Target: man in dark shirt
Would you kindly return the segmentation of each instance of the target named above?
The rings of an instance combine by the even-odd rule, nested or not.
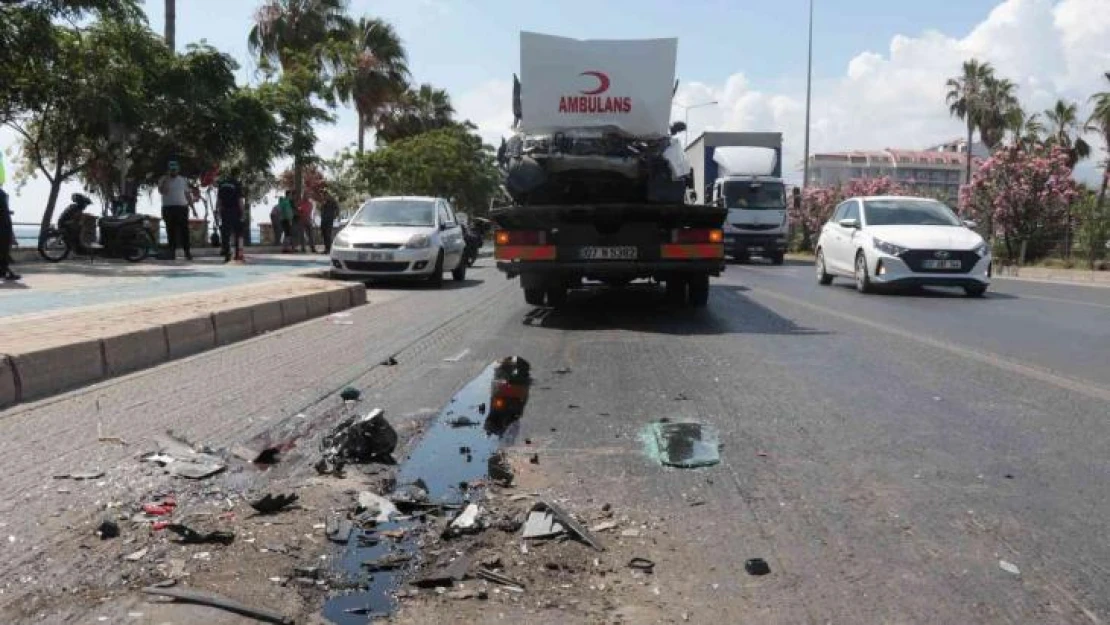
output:
[[[330,191],[325,191],[324,201],[319,211],[321,227],[321,232],[325,248],[325,254],[330,254],[333,237],[333,227],[339,211],[339,205]]]
[[[9,266],[11,261],[10,250],[14,242],[14,228],[9,207],[8,196],[4,190],[0,188],[0,279],[8,281],[20,280],[21,276],[13,272]]]
[[[237,179],[229,175],[220,180],[217,193],[217,201],[220,218],[220,226],[221,246],[225,264],[233,259],[230,248],[233,238],[235,250],[234,258],[238,261],[244,261],[241,244],[244,233],[243,217],[244,213],[244,200],[242,187]]]

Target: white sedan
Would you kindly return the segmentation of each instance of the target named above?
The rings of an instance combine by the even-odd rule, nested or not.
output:
[[[455,281],[463,281],[466,275],[465,242],[462,229],[449,202],[440,197],[376,197],[365,203],[335,237],[331,250],[332,276],[338,278],[409,278],[426,279],[436,286],[441,285],[443,273],[450,270]]]
[[[990,246],[970,228],[974,223],[961,221],[948,206],[938,201],[924,198],[892,196],[850,198],[840,204],[822,230],[817,243],[815,267],[819,284],[829,285],[836,276],[853,278],[858,291],[866,293],[881,285],[946,286],[962,287],[968,296],[982,296],[988,289],[991,277],[992,261]]]

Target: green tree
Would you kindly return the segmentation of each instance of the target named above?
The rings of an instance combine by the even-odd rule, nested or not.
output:
[[[362,191],[370,195],[402,194],[439,196],[451,199],[460,210],[475,215],[485,214],[491,198],[497,194],[500,177],[495,165],[493,148],[483,144],[480,138],[463,125],[454,125],[403,138],[371,152],[354,156],[353,161]]]
[[[294,192],[301,194],[303,168],[310,160],[317,139],[312,123],[332,120],[331,116],[311,102],[314,96],[322,97],[329,106],[334,106],[337,85],[334,79],[343,69],[352,25],[345,0],[266,0],[256,12],[255,23],[248,36],[249,49],[258,56],[262,68],[272,76],[280,69],[282,86],[278,89],[282,106],[281,116],[291,136],[290,149],[294,162]]]
[[[366,128],[375,126],[378,116],[389,104],[397,101],[405,92],[409,75],[406,52],[394,28],[383,20],[363,17],[351,32],[351,47],[346,66],[337,79],[337,91],[344,102],[353,101],[358,117],[358,154],[364,151]]]
[[[1045,128],[1038,113],[1027,115],[1020,107],[1016,107],[1009,113],[1007,126],[1011,136],[1012,144],[1020,146],[1024,149],[1029,149],[1041,143]]]
[[[1078,114],[1078,107],[1076,103],[1058,100],[1054,107],[1045,111],[1045,116],[1050,125],[1049,143],[1056,145],[1068,150],[1070,167],[1074,168],[1077,162],[1090,155],[1090,147],[1080,135],[1080,122]]]
[[[1089,190],[1085,190],[1078,201],[1073,204],[1072,213],[1078,223],[1077,235],[1077,243],[1083,249],[1087,262],[1088,268],[1094,269],[1097,262],[1106,255],[1106,244],[1110,239],[1110,215],[1104,207],[1100,207],[1096,193]]]
[[[379,144],[386,144],[433,130],[444,128],[458,124],[454,120],[455,111],[448,93],[429,84],[422,84],[418,89],[409,89],[379,116],[377,122],[377,137]]]
[[[1013,82],[1007,79],[997,79],[992,75],[988,75],[984,82],[978,103],[974,112],[976,119],[976,124],[979,129],[982,142],[989,150],[993,151],[1001,145],[1009,126],[1009,121],[1020,108],[1015,93],[1016,87]]]
[[[948,91],[946,98],[950,114],[966,122],[967,131],[966,180],[971,181],[971,149],[974,131],[979,120],[980,103],[982,99],[982,93],[985,84],[993,74],[993,70],[989,63],[985,64],[975,59],[970,59],[962,64],[962,74],[958,77],[950,78],[946,84]]]
[[[1103,142],[1106,153],[1106,159],[1103,163],[1104,169],[1097,202],[1097,206],[1100,213],[1104,209],[1108,185],[1110,181],[1110,90],[1094,94],[1091,98],[1094,108],[1084,129],[1098,134]],[[1105,72],[1105,78],[1110,84],[1110,72]]]

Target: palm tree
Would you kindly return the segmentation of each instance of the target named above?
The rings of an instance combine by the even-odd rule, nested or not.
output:
[[[949,90],[946,99],[951,114],[965,121],[967,125],[966,181],[970,183],[971,175],[971,150],[974,131],[978,122],[981,98],[984,85],[993,75],[993,69],[989,63],[981,63],[975,59],[971,59],[963,63],[961,76],[949,79],[946,84]]]
[[[410,89],[395,102],[388,106],[378,118],[376,127],[378,140],[387,143],[432,130],[446,127],[456,123],[454,119],[455,110],[446,91],[427,84],[422,84],[418,89]]]
[[[1051,125],[1049,143],[1065,148],[1069,153],[1069,167],[1074,168],[1077,162],[1090,155],[1090,147],[1079,134],[1080,124],[1078,113],[1078,104],[1058,99],[1054,107],[1045,111],[1045,116]],[[1073,140],[1073,132],[1076,136]]]
[[[1022,108],[1018,105],[1007,114],[1007,130],[1010,134],[1012,144],[1024,149],[1028,149],[1040,142],[1045,129],[1038,112],[1027,116]]]
[[[1008,79],[996,79],[990,74],[983,82],[979,104],[974,113],[982,142],[991,151],[995,150],[1002,142],[1009,126],[1008,122],[1015,112],[1021,110],[1015,94],[1016,85]]]
[[[406,51],[394,28],[383,20],[363,17],[351,32],[353,46],[348,67],[339,81],[338,90],[343,101],[353,100],[358,116],[358,153],[363,154],[366,128],[374,125],[378,116],[387,105],[399,99],[405,92],[409,75]]]
[[[1092,95],[1091,100],[1094,104],[1094,109],[1085,126],[1086,131],[1098,133],[1102,139],[1107,153],[1107,158],[1104,164],[1104,170],[1097,205],[1098,214],[1101,215],[1107,193],[1108,183],[1110,183],[1110,91],[1105,91]],[[1110,72],[1106,72],[1104,77],[1110,83]]]
[[[347,16],[347,0],[265,0],[255,14],[255,23],[248,36],[249,50],[257,56],[263,69],[272,70],[275,61],[285,74],[295,71],[321,77],[332,75],[342,68],[344,59],[342,51],[352,29],[352,20]],[[303,141],[294,141],[294,192],[299,198],[303,185],[303,166],[306,153],[314,142],[309,116],[302,115],[292,122]],[[302,89],[307,109],[311,109],[311,95],[316,93],[330,99],[334,94],[326,88]]]
[[[164,39],[166,44],[171,51],[175,50],[176,13],[176,0],[165,0],[164,5]]]

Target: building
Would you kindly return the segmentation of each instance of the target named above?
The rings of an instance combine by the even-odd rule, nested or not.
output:
[[[813,154],[810,158],[809,171],[810,183],[819,186],[830,186],[847,182],[854,179],[889,177],[918,194],[946,198],[951,202],[957,202],[960,186],[966,182],[966,141],[957,140],[922,150],[889,149],[873,151],[855,151]],[[973,168],[989,154],[981,144],[972,144]]]

